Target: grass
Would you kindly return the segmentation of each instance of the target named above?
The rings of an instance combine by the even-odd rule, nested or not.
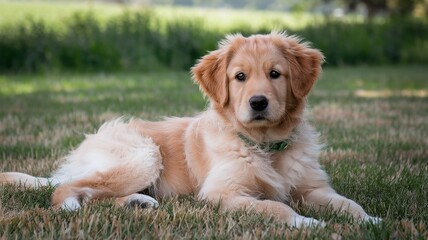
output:
[[[428,86],[426,66],[385,67],[354,67],[326,69],[321,80],[317,84],[309,99],[312,110],[312,120],[327,145],[320,159],[331,178],[332,184],[338,192],[360,203],[371,214],[385,219],[381,225],[364,224],[359,226],[348,218],[329,211],[322,213],[301,207],[295,207],[299,213],[324,219],[328,223],[324,229],[290,229],[265,216],[241,211],[220,214],[216,205],[196,201],[192,196],[161,199],[158,210],[124,209],[115,207],[110,200],[95,201],[76,213],[57,212],[50,208],[50,195],[54,189],[24,190],[9,186],[0,187],[0,238],[10,239],[49,238],[130,238],[245,239],[255,238],[300,239],[403,239],[428,239],[428,141]],[[188,72],[154,72],[145,74],[135,73],[95,74],[68,74],[56,73],[33,75],[0,75],[0,171],[19,171],[46,177],[58,164],[58,160],[83,139],[83,133],[94,132],[101,123],[109,119],[123,115],[129,115],[157,121],[164,116],[184,116],[194,114],[204,109],[206,103],[199,92],[197,86],[191,83]]]
[[[84,11],[92,11],[103,22],[107,21],[109,18],[116,17],[127,11],[138,11],[144,9],[151,9],[165,21],[176,21],[184,16],[189,16],[197,18],[203,18],[207,26],[211,26],[217,31],[231,28],[237,25],[246,25],[250,24],[254,28],[265,27],[267,24],[274,24],[268,27],[275,27],[274,22],[286,22],[289,27],[293,29],[300,29],[316,21],[323,21],[322,16],[304,13],[295,14],[271,11],[242,10],[238,11],[230,9],[188,8],[184,7],[156,6],[156,7],[144,5],[137,6],[133,5],[129,6],[90,1],[23,1],[0,0],[0,27],[13,24],[29,18],[39,19],[45,21],[48,25],[52,25],[61,28],[64,19],[70,18],[75,12]],[[348,19],[356,22],[360,22],[364,19],[353,16]],[[250,15],[252,21],[248,21]]]

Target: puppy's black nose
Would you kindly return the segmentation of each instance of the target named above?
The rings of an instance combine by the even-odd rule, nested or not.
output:
[[[260,95],[258,96],[254,96],[249,99],[249,102],[252,109],[256,111],[263,111],[268,105],[268,99],[264,96]]]

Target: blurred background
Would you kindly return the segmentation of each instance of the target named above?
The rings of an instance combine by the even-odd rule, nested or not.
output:
[[[65,71],[148,71],[168,68],[174,70],[188,70],[196,60],[208,51],[216,48],[217,41],[226,34],[240,32],[245,35],[269,32],[274,29],[279,30],[286,30],[291,34],[298,34],[324,52],[327,61],[324,66],[412,64],[428,64],[428,0],[267,0],[263,1],[247,0],[125,0],[48,1],[0,0],[0,72],[40,72],[56,70]]]

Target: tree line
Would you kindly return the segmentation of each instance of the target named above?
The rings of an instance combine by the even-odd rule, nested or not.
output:
[[[214,8],[256,9],[261,10],[269,10],[290,11],[294,12],[303,11],[323,11],[328,14],[332,9],[340,7],[344,9],[346,13],[353,13],[359,10],[364,9],[368,18],[370,19],[377,15],[396,17],[406,17],[413,16],[421,18],[426,18],[428,15],[428,1],[424,0],[266,0],[262,1],[252,0],[104,0],[116,2],[123,4],[137,3],[149,5],[168,5],[191,6]]]

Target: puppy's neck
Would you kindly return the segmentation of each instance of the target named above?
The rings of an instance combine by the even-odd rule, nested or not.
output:
[[[282,121],[275,125],[268,126],[264,127],[246,127],[235,118],[231,119],[227,118],[228,114],[223,111],[217,112],[215,108],[211,110],[212,114],[217,115],[216,119],[220,122],[212,123],[222,127],[224,132],[225,131],[238,136],[238,133],[242,134],[246,136],[253,141],[257,143],[281,141],[290,137],[296,127],[300,124],[302,119],[301,114],[304,113],[290,115],[286,117],[284,117]]]

